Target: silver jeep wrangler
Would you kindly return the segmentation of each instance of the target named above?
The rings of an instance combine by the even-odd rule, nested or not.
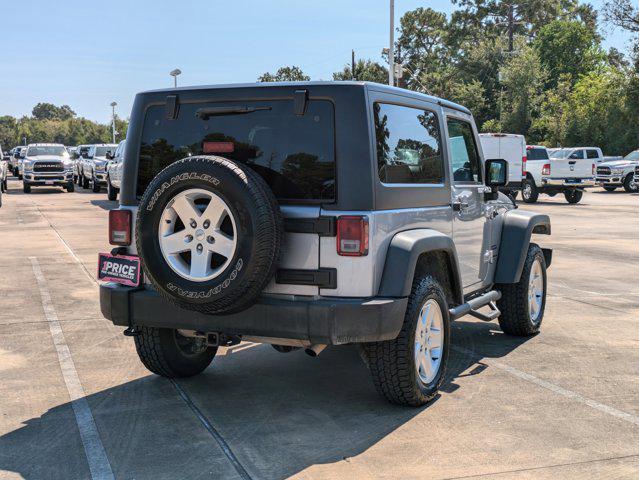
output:
[[[468,314],[486,322],[497,318],[504,333],[526,336],[539,332],[545,308],[547,271],[552,252],[531,242],[532,234],[551,234],[549,216],[520,211],[498,188],[507,182],[507,163],[500,159],[484,160],[472,115],[466,108],[448,101],[380,84],[353,82],[308,82],[194,87],[144,92],[136,96],[127,137],[119,210],[110,211],[110,242],[117,247],[109,254],[102,254],[99,266],[101,310],[105,317],[134,337],[140,359],[150,371],[169,378],[197,375],[210,364],[218,348],[244,341],[269,343],[282,353],[302,348],[315,357],[328,345],[357,344],[379,392],[393,403],[417,406],[432,400],[444,379],[451,340],[450,322]]]

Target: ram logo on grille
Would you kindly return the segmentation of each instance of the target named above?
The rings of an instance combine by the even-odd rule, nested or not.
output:
[[[33,170],[37,172],[56,172],[63,171],[63,164],[58,162],[38,162],[34,164]]]

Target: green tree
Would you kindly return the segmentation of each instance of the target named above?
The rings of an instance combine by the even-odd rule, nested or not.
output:
[[[547,69],[548,75],[546,87],[553,88],[557,86],[558,79],[563,75],[570,75],[575,82],[581,76],[593,71],[604,64],[605,56],[599,44],[599,37],[591,28],[577,21],[561,20],[556,20],[541,28],[533,43],[537,50],[543,66]]]
[[[300,68],[296,66],[288,67],[290,66],[286,66],[278,69],[276,73],[274,74],[267,72],[263,74],[258,78],[258,82],[273,82],[296,81],[309,81],[310,77],[304,74]]]
[[[75,116],[75,113],[67,104],[60,107],[50,103],[42,102],[36,105],[32,110],[32,116],[39,120],[65,120]]]
[[[512,56],[501,70],[502,82],[504,90],[502,105],[501,119],[502,127],[505,132],[527,135],[534,119],[539,112],[542,98],[543,86],[546,79],[546,74],[536,50],[526,45],[518,46],[519,54]]]
[[[604,11],[606,20],[615,25],[632,32],[639,33],[639,5],[635,4],[629,0],[609,0],[604,5]]]
[[[355,65],[355,75],[354,79],[351,65],[345,65],[342,71],[333,73],[333,80],[352,80],[373,82],[380,83],[386,83],[388,79],[388,69],[378,63],[371,60],[358,60]]]

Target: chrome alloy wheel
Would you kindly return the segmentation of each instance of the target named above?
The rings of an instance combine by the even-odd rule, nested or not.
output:
[[[542,267],[540,258],[535,258],[530,271],[528,291],[528,308],[530,320],[535,324],[539,321],[543,302],[544,290],[544,284]]]
[[[523,187],[522,194],[525,198],[530,198],[532,194],[532,189],[531,185],[527,182],[525,182]]]
[[[203,189],[191,189],[181,192],[168,202],[162,214],[158,232],[160,249],[165,260],[172,270],[185,279],[196,282],[203,282],[213,279],[223,272],[233,258],[237,247],[237,230],[235,220],[229,207],[224,200],[214,193]]]
[[[420,381],[425,385],[430,384],[437,376],[440,367],[443,354],[444,333],[442,312],[439,303],[433,299],[429,299],[421,308],[417,322],[415,334],[414,353],[415,368]]]

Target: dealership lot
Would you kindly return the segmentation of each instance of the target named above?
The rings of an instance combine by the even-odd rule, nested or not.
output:
[[[484,323],[469,317],[454,323],[452,360],[441,397],[423,409],[392,407],[377,395],[354,347],[331,348],[314,360],[300,351],[282,355],[266,345],[242,344],[222,351],[203,375],[176,383],[149,374],[139,362],[131,339],[101,317],[95,276],[97,252],[107,250],[107,210],[116,206],[104,194],[38,189],[23,195],[20,182],[11,177],[0,216],[0,478],[251,478],[255,479],[310,478],[472,478],[477,475],[498,478],[635,478],[639,477],[639,264],[639,194],[607,193],[600,189],[589,190],[578,205],[568,205],[561,195],[524,208],[550,214],[554,234],[538,240],[555,251],[549,274],[549,295],[542,333],[529,340],[503,336],[496,322]]]

